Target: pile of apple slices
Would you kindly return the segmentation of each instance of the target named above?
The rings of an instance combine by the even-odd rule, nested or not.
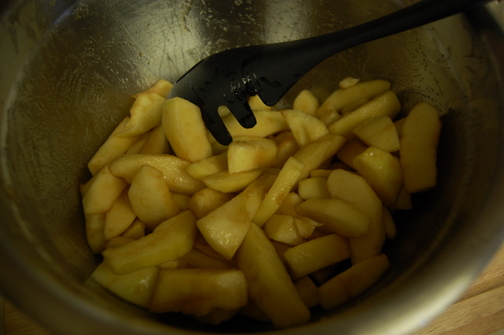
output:
[[[238,314],[269,322],[278,328],[292,327],[310,321],[310,308],[320,305],[327,310],[343,304],[371,287],[390,266],[387,256],[381,252],[384,241],[397,235],[392,212],[411,209],[411,193],[428,190],[436,185],[436,152],[441,126],[439,111],[427,103],[419,103],[404,117],[397,120],[401,106],[388,81],[381,80],[361,82],[350,77],[340,82],[340,87],[321,104],[308,89],[299,93],[291,109],[278,111],[266,106],[256,97],[249,99],[258,123],[253,129],[243,129],[225,107],[219,112],[235,140],[227,147],[219,145],[206,130],[198,107],[181,98],[165,99],[172,85],[162,79],[150,88],[136,95],[129,116],[122,121],[87,164],[93,178],[81,186],[88,244],[93,252],[103,256],[103,261],[91,275],[94,280],[122,298],[156,313],[178,312],[194,316],[204,322],[218,324]]]

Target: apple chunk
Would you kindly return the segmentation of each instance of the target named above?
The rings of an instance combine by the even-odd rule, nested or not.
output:
[[[164,179],[163,173],[151,166],[145,165],[140,168],[133,179],[128,194],[134,212],[139,219],[146,224],[149,229],[153,230],[157,225],[175,215],[179,213],[180,209],[173,199],[170,189]]]
[[[373,146],[389,152],[394,152],[400,149],[400,143],[398,134],[395,126],[391,118],[385,115],[381,115],[363,122],[353,130],[353,133],[361,140],[369,146]]]
[[[400,103],[396,95],[393,91],[389,90],[376,97],[372,100],[351,112],[348,113],[333,123],[328,127],[330,132],[335,134],[339,134],[350,139],[354,138],[353,129],[363,122],[373,117],[384,115],[394,118],[400,110]]]
[[[240,270],[226,269],[166,269],[160,271],[158,280],[156,284],[152,300],[149,306],[150,311],[159,313],[174,312],[180,312],[186,314],[198,316],[204,316],[216,310],[234,310],[242,307],[247,304],[247,283],[244,275]]]
[[[86,187],[87,188],[82,199],[83,207],[85,214],[88,215],[100,213],[104,213],[110,210],[116,200],[127,186],[126,182],[124,180],[113,175],[108,165],[99,171],[96,175],[91,178]]]
[[[382,212],[383,206],[380,199],[365,179],[360,175],[340,169],[331,172],[328,178],[327,186],[331,197],[342,199],[349,202],[357,209],[361,211],[369,217],[370,221],[368,232],[361,236],[349,239],[353,263],[356,263],[366,259],[380,254],[385,238],[385,232]]]
[[[200,231],[212,248],[227,259],[231,259],[234,255],[242,242],[248,230],[253,217],[259,207],[266,192],[273,182],[274,177],[270,175],[266,175],[251,184],[243,191],[232,199],[208,214],[204,217],[198,220],[197,224]]]
[[[133,222],[135,220],[136,216],[133,210],[131,203],[128,198],[128,194],[126,190],[116,199],[111,209],[107,212],[105,217],[104,236],[107,241],[112,238],[120,235],[128,229]]]
[[[293,157],[305,165],[298,178],[298,181],[307,177],[311,171],[319,167],[323,163],[335,155],[338,150],[342,147],[346,140],[343,136],[332,134],[327,134],[303,146]]]
[[[301,90],[293,101],[293,110],[299,110],[309,115],[314,115],[320,105],[320,103],[313,93],[308,90]]]
[[[123,299],[143,307],[147,307],[152,296],[159,271],[159,267],[148,267],[124,274],[117,274],[107,264],[103,262],[95,269],[91,276],[95,281]]]
[[[202,119],[199,107],[186,100],[176,97],[163,102],[162,123],[165,134],[172,148],[178,157],[194,162],[212,156],[212,148],[207,135],[207,130]]]
[[[359,173],[372,187],[385,205],[389,208],[393,208],[403,185],[402,172],[401,165],[399,159],[388,152],[375,147],[370,147],[354,159],[354,165]]]
[[[331,234],[305,242],[291,248],[284,253],[284,256],[295,279],[298,279],[311,273],[346,259],[350,257],[350,248],[346,239],[337,234]]]
[[[174,260],[189,252],[192,248],[197,235],[196,218],[189,209],[163,222],[151,233],[139,239],[117,248],[108,249],[103,252],[104,260],[116,273],[124,273],[131,272],[146,267],[158,265],[168,261]]]
[[[253,218],[253,222],[259,226],[262,227],[269,218],[278,210],[284,199],[291,190],[297,181],[305,165],[293,157],[290,157],[280,171],[272,186],[268,191]]]
[[[117,158],[128,151],[129,148],[138,140],[138,136],[132,137],[121,137],[117,135],[123,130],[130,119],[129,117],[126,117],[116,128],[109,136],[96,152],[93,156],[88,163],[88,168],[92,175],[94,175],[104,167],[109,164]]]
[[[277,146],[275,142],[269,139],[258,137],[236,137],[229,146],[227,152],[228,170],[230,174],[256,170],[262,168],[271,166],[274,162],[277,152]]]
[[[203,183],[189,175],[185,169],[192,164],[188,161],[171,154],[128,154],[120,157],[113,162],[110,166],[110,170],[113,175],[124,179],[126,182],[131,183],[133,178],[140,168],[145,165],[149,165],[162,172],[166,182],[170,188],[171,191],[186,194],[193,194],[206,186]]]
[[[339,234],[343,236],[352,237],[360,236],[364,234],[368,231],[369,219],[365,214],[358,210],[349,203],[340,199],[315,198],[313,199],[308,199],[296,207],[297,211],[299,214],[310,218],[322,224],[324,229]]]
[[[356,107],[356,102],[370,100],[376,96],[390,89],[390,82],[383,80],[373,80],[369,81],[361,82],[344,89],[339,89],[335,91],[328,97],[322,103],[315,113],[316,116],[327,124],[336,119],[341,115],[341,111],[347,108],[351,105]]]
[[[166,99],[155,93],[149,93],[145,92],[139,94],[132,106],[130,110],[130,119],[118,136],[127,137],[138,136],[143,134],[157,126],[161,123],[162,106]]]
[[[262,229],[252,223],[242,244],[237,253],[237,267],[243,271],[247,280],[249,289],[249,296],[253,303],[259,307],[268,317],[275,327],[285,328],[306,323],[310,318],[310,311],[305,305],[282,262],[277,253],[275,248]]]
[[[434,107],[427,103],[420,103],[411,110],[403,124],[402,131],[400,158],[403,171],[405,190],[411,193],[427,190],[435,186],[437,181],[437,173],[436,162],[437,148],[442,125],[440,120],[439,113]]]
[[[296,141],[300,147],[327,134],[329,132],[325,124],[321,121],[315,117],[304,112],[300,110],[283,110],[281,112],[290,128],[294,137]]]

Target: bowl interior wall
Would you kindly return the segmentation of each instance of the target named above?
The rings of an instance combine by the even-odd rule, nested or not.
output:
[[[86,165],[92,155],[127,112],[132,102],[130,95],[147,87],[161,77],[173,81],[203,57],[230,47],[303,38],[329,32],[377,17],[398,7],[396,2],[380,0],[352,1],[288,1],[274,0],[225,2],[221,1],[149,1],[123,2],[93,0],[80,2],[66,12],[41,36],[12,89],[3,117],[2,137],[5,145],[4,176],[23,224],[9,222],[18,235],[27,237],[49,269],[60,276],[69,288],[86,299],[120,307],[117,313],[146,315],[86,282],[99,260],[87,248],[78,186],[89,178]],[[468,224],[485,200],[485,192],[490,186],[498,148],[497,106],[494,99],[498,85],[481,44],[463,17],[457,16],[438,23],[346,51],[327,60],[302,79],[285,98],[281,105],[287,106],[300,89],[309,88],[322,100],[337,87],[339,80],[350,75],[364,80],[378,78],[391,80],[406,113],[415,103],[426,99],[442,111],[444,125],[439,157],[439,185],[436,190],[414,197],[415,209],[408,213],[398,213],[398,238],[386,245],[394,267],[380,285],[386,285],[413,271],[436,253],[451,236]],[[192,322],[182,319],[173,322],[186,326]],[[456,32],[459,39],[449,38]]]

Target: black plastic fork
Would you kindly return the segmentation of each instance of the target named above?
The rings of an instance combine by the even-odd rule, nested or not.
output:
[[[372,21],[333,33],[295,41],[242,47],[228,50],[209,56],[198,63],[176,81],[170,93],[170,97],[180,97],[190,101],[200,107],[204,123],[216,140],[226,146],[233,140],[218,113],[218,109],[222,104],[228,107],[242,127],[251,128],[257,123],[248,103],[249,96],[258,95],[266,105],[273,106],[284,96],[286,92],[310,70],[324,60],[337,53],[352,47],[421,26],[468,10],[474,5],[487,2],[490,0],[422,0],[412,5]]]

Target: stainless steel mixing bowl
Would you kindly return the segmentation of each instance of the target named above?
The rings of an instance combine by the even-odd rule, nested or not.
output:
[[[0,144],[0,287],[5,296],[38,321],[57,333],[86,334],[181,334],[189,331],[226,332],[272,331],[268,326],[240,319],[219,328],[203,326],[181,316],[152,316],[140,309],[121,301],[87,279],[98,262],[86,245],[78,185],[87,179],[86,164],[93,153],[127,112],[132,102],[129,95],[150,85],[159,78],[174,80],[202,57],[229,47],[302,38],[328,32],[377,17],[410,2],[382,0],[339,1],[329,0],[164,0],[123,1],[117,0],[28,0],[2,2],[0,28]],[[328,60],[312,71],[293,90],[310,87],[321,100],[346,76],[390,79],[406,110],[420,100],[429,101],[441,110],[444,126],[439,155],[439,185],[436,190],[414,197],[415,211],[398,214],[398,237],[385,246],[393,266],[374,288],[355,301],[328,313],[314,313],[313,321],[308,325],[278,332],[288,334],[404,334],[424,325],[457,297],[485,265],[502,241],[504,234],[504,32],[484,7],[478,7],[468,15],[456,17],[344,52]],[[291,102],[294,92],[285,97],[285,103]]]

